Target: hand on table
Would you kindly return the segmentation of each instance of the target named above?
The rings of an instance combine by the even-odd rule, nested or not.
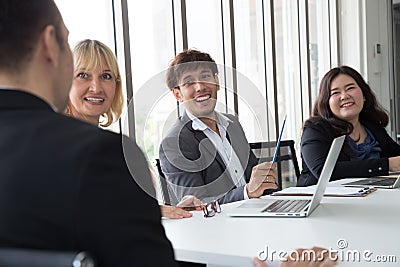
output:
[[[164,205],[160,205],[161,213],[162,217],[164,217],[172,219],[179,219],[192,217],[192,214],[189,212],[181,208],[174,206]]]
[[[183,197],[181,201],[176,206],[160,205],[161,212],[162,216],[167,218],[176,219],[187,218],[192,217],[192,214],[188,211],[195,210],[201,210],[203,205],[204,205],[199,199],[194,196],[190,195],[188,195]]]

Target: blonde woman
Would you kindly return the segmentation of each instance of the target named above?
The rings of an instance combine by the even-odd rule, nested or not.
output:
[[[111,49],[100,41],[86,39],[78,43],[73,49],[74,63],[74,74],[73,81],[69,97],[69,101],[66,113],[74,117],[91,124],[106,127],[118,120],[121,115],[124,98],[123,99],[121,77],[117,61]],[[161,212],[163,217],[172,218],[183,218],[193,216],[190,212],[178,207],[161,205]],[[201,206],[201,202],[196,198],[192,196],[185,196],[178,205],[179,207]]]
[[[111,49],[99,41],[86,39],[78,43],[73,49],[74,63],[74,74],[72,86],[69,96],[69,101],[66,113],[74,117],[92,124],[107,127],[120,117],[122,111],[123,101],[122,86],[120,73],[117,61]]]

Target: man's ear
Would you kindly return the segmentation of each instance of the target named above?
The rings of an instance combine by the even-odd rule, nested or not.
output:
[[[58,60],[60,47],[57,41],[56,34],[56,30],[54,26],[52,25],[47,25],[42,32],[41,37],[41,45],[42,51],[47,61],[55,66],[59,64]]]
[[[173,88],[172,91],[173,94],[176,99],[180,102],[184,101],[182,99],[182,98],[180,89],[176,88]]]
[[[219,78],[218,74],[215,74],[214,77],[215,77],[215,81],[217,89],[218,92],[220,88],[219,80]]]

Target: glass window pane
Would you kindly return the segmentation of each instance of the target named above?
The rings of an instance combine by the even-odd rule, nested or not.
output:
[[[296,140],[302,124],[302,100],[300,81],[300,67],[298,19],[298,12],[297,1],[285,0],[275,0],[274,3],[276,48],[276,63],[277,71],[276,75],[277,85],[277,96],[279,121],[282,122],[283,117],[287,114],[287,122],[282,139],[291,139]]]
[[[220,1],[210,0],[186,0],[186,7],[187,28],[188,44],[188,48],[193,48],[210,54],[218,64],[219,63],[223,62],[222,25],[221,10]]]
[[[269,90],[273,92],[273,88],[267,88],[265,67],[266,61],[264,47],[263,10],[262,1],[252,0],[247,1],[235,0],[233,6],[234,7],[235,29],[236,63],[237,69],[240,73],[238,81],[238,105],[239,119],[245,131],[249,142],[262,141],[267,141],[275,138],[275,125],[273,121],[273,113],[271,103],[267,103],[266,90]]]
[[[210,54],[211,56],[219,66],[221,88],[225,88],[229,81],[226,81],[225,68],[223,67],[224,61],[224,49],[222,28],[221,1],[209,0],[186,0],[187,35],[188,48],[196,49]],[[219,90],[218,95],[218,104],[216,108],[219,112],[227,112],[225,101],[226,90]]]
[[[95,39],[101,41],[114,50],[114,36],[112,6],[112,2],[108,0],[55,0],[56,3],[63,17],[65,23],[69,30],[69,42],[72,47],[79,41],[86,39]],[[96,9],[96,12],[88,12],[88,10],[92,10],[95,5]]]
[[[309,22],[309,49],[310,61],[311,93],[311,98],[315,101],[318,92],[319,80],[319,74],[318,70],[319,65],[318,54],[318,39],[317,7],[317,0],[308,0]]]
[[[328,5],[327,1],[308,0],[309,28],[309,44],[310,66],[311,88],[311,97],[312,103],[314,103],[318,94],[319,84],[320,80],[330,67],[329,34],[329,18]]]
[[[164,123],[169,115],[172,114],[176,117],[175,111],[176,106],[176,102],[165,83],[164,71],[167,67],[169,62],[174,56],[174,42],[172,1],[147,0],[145,1],[128,1],[129,25],[129,30],[130,34],[133,94],[135,122],[135,130],[136,140],[150,162],[158,155],[158,150],[162,137]]]

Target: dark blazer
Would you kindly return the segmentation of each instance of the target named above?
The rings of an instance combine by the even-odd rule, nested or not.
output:
[[[167,179],[170,184],[179,186],[172,186],[175,194],[175,202],[179,201],[184,195],[194,195],[205,202],[212,200],[219,199],[220,203],[225,203],[234,201],[243,200],[244,196],[243,192],[244,188],[243,186],[236,187],[231,178],[221,157],[212,143],[203,132],[192,128],[192,122],[185,112],[182,117],[178,118],[174,125],[161,143],[159,153],[161,168]],[[246,182],[248,182],[251,175],[252,167],[259,163],[250,148],[244,132],[238,120],[233,115],[225,114],[232,121],[227,128],[227,137],[239,158],[245,173]]]
[[[125,162],[121,142],[121,136],[55,112],[46,102],[30,94],[19,91],[0,89],[0,246],[54,250],[87,251],[95,258],[99,266],[105,267],[126,266],[175,266],[173,251],[160,222],[160,211],[157,202],[140,188],[131,175],[151,180],[144,156],[135,144],[124,137],[124,152],[128,155],[130,171]],[[150,182],[142,185],[148,192],[154,193]]]
[[[316,184],[321,173],[329,150],[334,138],[340,136],[327,121],[323,120],[313,122],[309,120],[304,124],[301,142],[302,172],[296,186],[306,186]],[[389,171],[388,158],[400,155],[400,147],[387,133],[385,128],[369,122],[361,122],[365,127],[369,129],[379,143],[382,150],[380,159],[374,159],[355,161],[350,161],[350,157],[345,153],[346,147],[346,141],[341,151],[336,165],[332,174],[331,181],[349,177],[368,177],[380,175],[387,175]]]

